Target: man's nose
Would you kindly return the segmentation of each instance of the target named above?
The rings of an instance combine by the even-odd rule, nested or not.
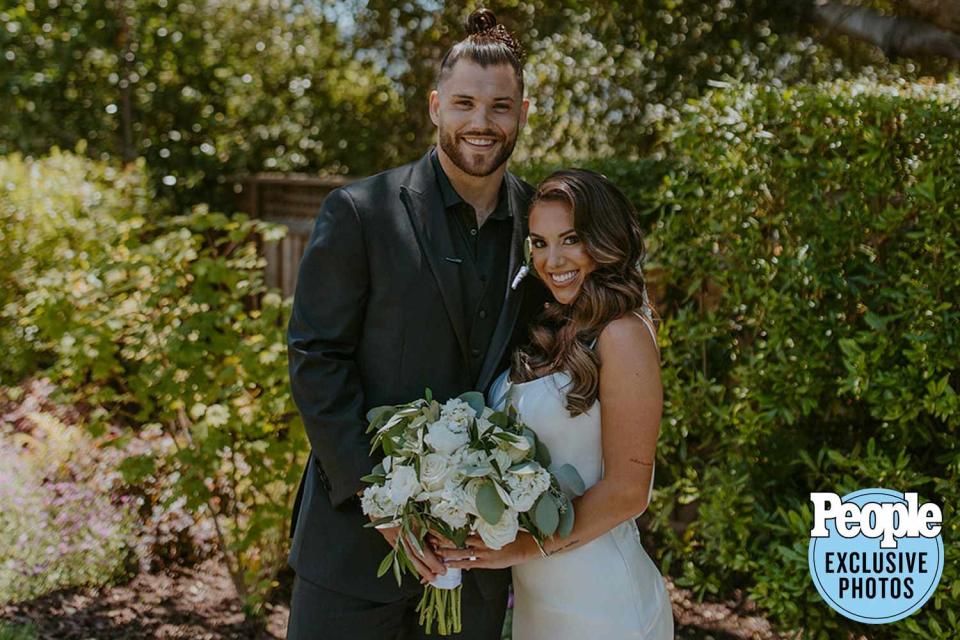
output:
[[[471,115],[470,122],[471,128],[479,130],[484,130],[489,128],[489,111],[487,107],[483,105],[478,105],[473,111]]]

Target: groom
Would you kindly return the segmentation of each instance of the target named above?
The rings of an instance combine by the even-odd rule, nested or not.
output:
[[[438,145],[416,162],[337,189],[325,199],[301,263],[288,332],[289,367],[293,397],[303,419],[312,450],[294,509],[294,532],[289,562],[295,571],[288,639],[373,639],[425,637],[414,611],[423,589],[417,578],[406,575],[400,588],[391,573],[377,579],[377,567],[397,538],[397,529],[368,529],[357,497],[365,486],[360,480],[378,461],[370,457],[365,413],[374,406],[405,403],[422,396],[428,386],[440,402],[469,390],[484,390],[507,365],[513,348],[525,337],[528,321],[548,298],[538,280],[526,277],[514,290],[511,285],[522,264],[530,186],[505,170],[527,113],[519,45],[487,10],[472,13],[466,38],[446,52],[429,102],[430,116],[438,130]],[[462,583],[462,638],[499,639],[505,611],[509,570],[466,572]],[[422,579],[431,580],[446,570],[428,547],[422,555],[409,549]]]

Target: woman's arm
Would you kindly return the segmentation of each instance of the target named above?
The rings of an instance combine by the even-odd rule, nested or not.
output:
[[[580,547],[646,510],[659,431],[663,402],[658,350],[642,319],[629,314],[612,322],[599,334],[598,349],[601,362],[599,394],[601,413],[604,477],[575,501],[575,526],[567,538],[550,537],[543,546],[548,555]],[[447,567],[478,568],[503,568],[541,555],[530,534],[521,534],[516,541],[498,551],[485,549],[477,536],[468,539],[468,551],[440,548],[441,554],[449,560]],[[477,561],[460,560],[473,555]]]

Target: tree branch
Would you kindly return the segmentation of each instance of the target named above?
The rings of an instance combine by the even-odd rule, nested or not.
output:
[[[928,55],[942,56],[954,60],[960,60],[960,36],[925,22],[903,17],[883,15],[871,9],[834,2],[816,2],[813,8],[813,18],[830,32],[838,32],[879,46],[888,58],[900,56],[909,57]]]

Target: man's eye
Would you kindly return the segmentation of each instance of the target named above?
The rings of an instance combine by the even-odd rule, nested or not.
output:
[[[494,106],[494,109],[501,112],[506,112],[510,109],[509,105],[503,104],[499,104]]]

